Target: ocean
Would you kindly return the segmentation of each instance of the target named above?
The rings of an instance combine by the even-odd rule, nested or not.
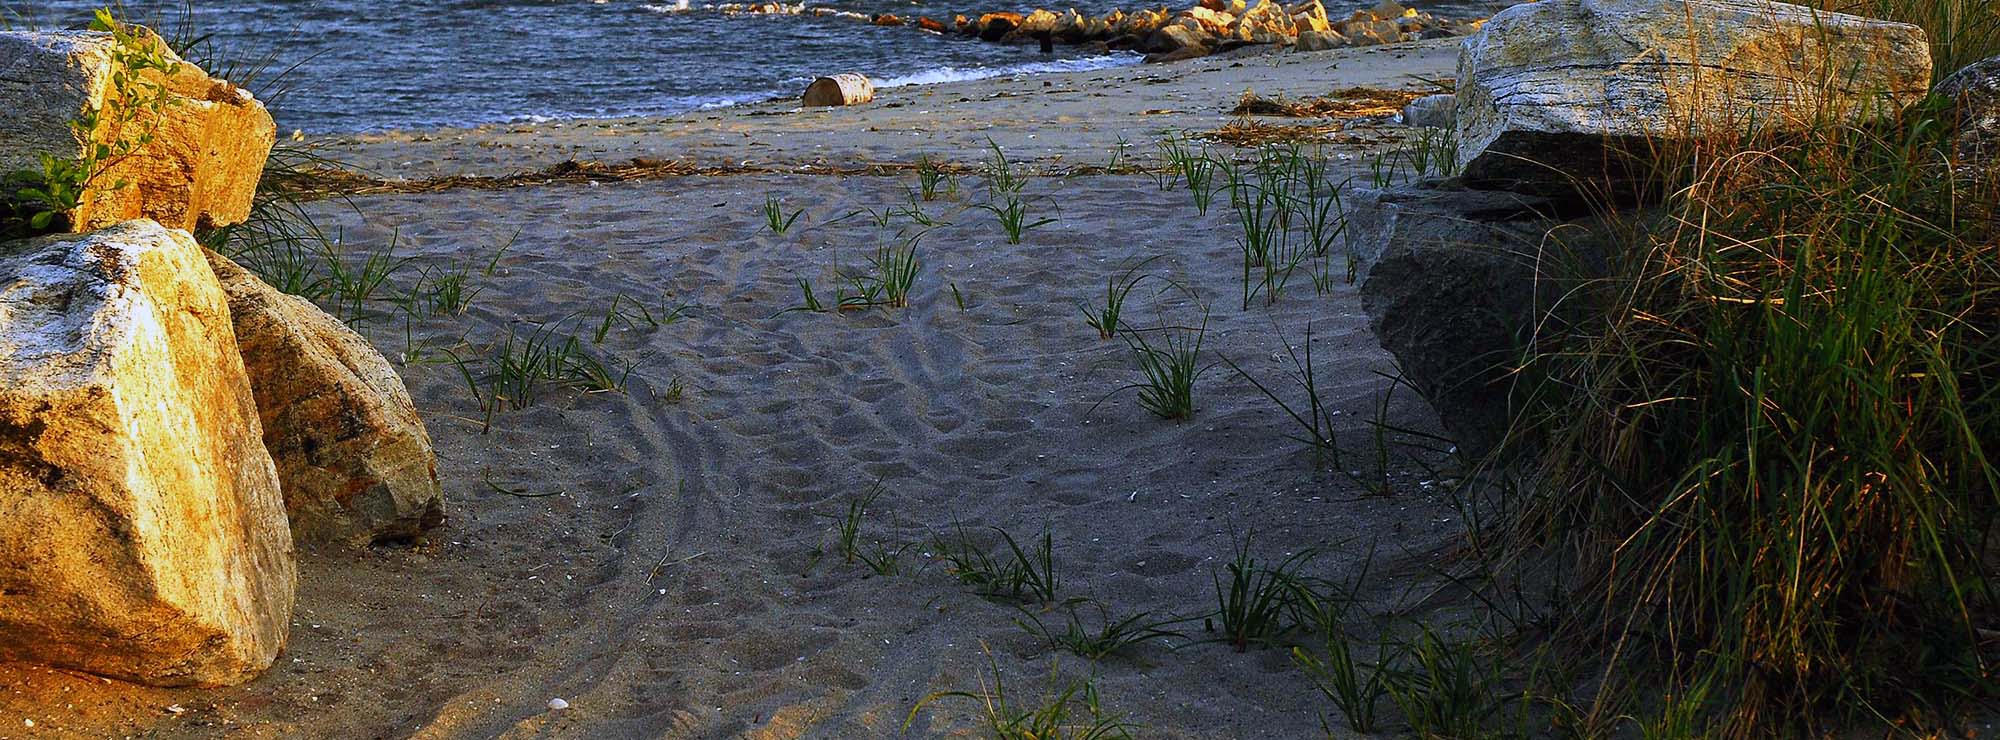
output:
[[[283,132],[340,133],[533,121],[668,114],[797,94],[817,75],[861,71],[882,86],[1136,64],[1136,53],[1097,54],[1058,45],[1055,55],[1043,55],[1035,45],[1006,45],[869,24],[850,18],[785,15],[730,15],[704,8],[700,0],[653,2],[638,0],[218,0],[202,2],[127,0],[122,17],[171,33],[183,27],[209,37],[210,67],[263,70],[255,75],[235,73],[271,107]],[[82,27],[104,0],[0,0],[0,16],[10,28]],[[811,5],[839,10],[940,18],[1034,7],[1008,0],[981,7],[948,7],[931,0],[845,0]],[[1120,4],[1112,0],[1087,0],[1074,6],[1086,14],[1107,12]],[[1348,12],[1337,0],[1327,4],[1330,14]]]

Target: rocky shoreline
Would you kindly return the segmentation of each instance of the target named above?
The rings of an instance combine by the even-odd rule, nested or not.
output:
[[[1038,44],[1047,52],[1057,45],[1098,47],[1102,52],[1133,51],[1147,54],[1146,61],[1156,63],[1192,59],[1256,44],[1306,51],[1388,44],[1414,40],[1463,36],[1477,31],[1485,21],[1445,18],[1406,7],[1394,0],[1383,0],[1373,7],[1336,20],[1319,0],[1286,5],[1270,0],[1201,0],[1196,5],[1176,12],[1167,6],[1089,16],[1072,9],[1060,12],[1040,8],[1029,13],[993,12],[969,16],[960,14],[947,21],[925,16],[906,18],[888,13],[871,15],[834,9],[776,2],[719,4],[700,8],[727,14],[792,15],[847,18],[887,27],[906,27],[941,35],[956,35],[991,43]]]

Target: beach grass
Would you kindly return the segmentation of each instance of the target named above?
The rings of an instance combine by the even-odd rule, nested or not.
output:
[[[1092,661],[1097,661],[1151,640],[1182,637],[1182,633],[1168,628],[1190,620],[1179,617],[1157,617],[1151,612],[1139,612],[1118,618],[1103,604],[1092,601],[1087,603],[1094,608],[1094,618],[1084,616],[1078,603],[1067,603],[1062,612],[1064,619],[1052,627],[1038,611],[1024,607],[1019,609],[1021,616],[1015,620],[1023,629],[1045,640],[1053,647]]]
[[[1203,362],[1203,346],[1209,317],[1204,313],[1201,325],[1193,327],[1161,327],[1128,331],[1124,336],[1141,376],[1140,380],[1119,390],[1136,390],[1141,407],[1161,418],[1172,421],[1184,421],[1192,418],[1196,411],[1196,387],[1200,378],[1211,366]],[[1158,335],[1158,340],[1146,338],[1149,333]]]
[[[1156,256],[1142,261],[1106,279],[1103,304],[1097,305],[1079,302],[1079,309],[1084,315],[1088,326],[1096,330],[1100,339],[1113,339],[1125,325],[1123,320],[1125,303],[1134,289],[1150,275],[1140,273],[1148,264],[1160,258]]]
[[[1219,633],[1219,640],[1241,653],[1252,647],[1272,647],[1302,625],[1299,617],[1300,593],[1307,583],[1301,571],[1317,557],[1317,551],[1309,549],[1288,556],[1273,566],[1262,565],[1252,553],[1252,536],[1245,535],[1238,543],[1231,560],[1224,565],[1223,572],[1213,574],[1216,608],[1208,620],[1209,627]]]
[[[1590,286],[1591,317],[1527,358],[1524,377],[1537,378],[1513,445],[1533,458],[1534,495],[1508,507],[1506,562],[1525,563],[1552,552],[1573,591],[1557,621],[1554,643],[1575,651],[1601,651],[1607,676],[1636,676],[1671,697],[1653,725],[1736,737],[1795,732],[1817,734],[1860,721],[1949,728],[1969,701],[1991,695],[1995,656],[1986,635],[1997,612],[1987,542],[2000,509],[2000,469],[1991,456],[2000,433],[1999,244],[1993,184],[1951,177],[1947,101],[1929,101],[1890,121],[1867,125],[1824,124],[1799,136],[1698,139],[1673,158],[1663,217],[1628,221],[1640,237],[1609,278]],[[1923,23],[1941,6],[1972,15],[1986,10],[1966,3],[1877,5]],[[1951,56],[1995,51],[1989,35],[1980,51],[1947,42]],[[1591,710],[1601,715],[1619,700],[1601,695]]]
[[[1028,702],[1008,693],[1002,673],[989,648],[989,673],[981,675],[979,689],[940,691],[927,695],[915,705],[902,725],[906,733],[924,708],[945,699],[971,700],[977,706],[986,736],[1000,740],[1129,740],[1140,727],[1105,709],[1091,678],[1063,678],[1059,664],[1052,664],[1047,688],[1040,698]]]
[[[1337,469],[1343,467],[1338,431],[1335,426],[1335,414],[1328,397],[1322,394],[1313,360],[1313,330],[1309,323],[1305,332],[1302,350],[1289,342],[1281,331],[1277,332],[1279,341],[1285,345],[1285,352],[1293,367],[1289,377],[1298,387],[1304,398],[1296,405],[1283,399],[1272,389],[1225,355],[1221,358],[1231,369],[1279,407],[1302,432],[1287,435],[1289,439],[1302,442],[1326,457],[1329,463]]]

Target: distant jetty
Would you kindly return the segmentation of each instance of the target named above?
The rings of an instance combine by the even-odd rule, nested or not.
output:
[[[1287,5],[1267,0],[1251,5],[1244,0],[1203,0],[1179,12],[1166,6],[1132,11],[1116,10],[1100,16],[1083,15],[1073,8],[1063,12],[1040,9],[1028,13],[996,12],[974,16],[958,15],[948,22],[925,16],[906,18],[890,14],[869,15],[850,11],[775,2],[708,5],[688,8],[731,14],[792,15],[847,18],[879,26],[911,28],[941,35],[957,35],[993,43],[1038,44],[1048,51],[1055,45],[1096,46],[1105,51],[1134,51],[1145,53],[1150,63],[1196,58],[1252,45],[1269,45],[1305,51],[1395,43],[1410,40],[1467,35],[1480,29],[1483,19],[1448,19],[1405,7],[1394,0],[1384,0],[1370,9],[1360,10],[1336,21],[1319,0]]]

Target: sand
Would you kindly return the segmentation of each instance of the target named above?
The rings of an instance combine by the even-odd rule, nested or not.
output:
[[[1137,726],[1139,738],[1313,737],[1332,708],[1277,649],[1232,650],[1197,620],[1095,663],[1060,651],[1019,626],[1026,613],[1059,624],[1063,610],[990,601],[952,579],[932,542],[962,527],[989,546],[1000,528],[1026,541],[1048,531],[1066,598],[1086,598],[1114,613],[1198,616],[1215,609],[1214,577],[1245,537],[1262,560],[1320,548],[1310,574],[1345,583],[1376,560],[1363,602],[1378,617],[1411,598],[1403,580],[1460,530],[1437,479],[1446,457],[1418,436],[1393,434],[1386,471],[1373,463],[1372,420],[1434,432],[1434,415],[1408,390],[1385,396],[1394,366],[1369,335],[1353,285],[1295,283],[1273,304],[1241,308],[1238,246],[1226,202],[1201,215],[1185,190],[1162,191],[1147,174],[1034,177],[1023,192],[1034,215],[1059,218],[1008,245],[978,177],[963,178],[959,196],[920,205],[941,224],[920,237],[922,266],[909,307],[821,313],[798,311],[801,278],[830,295],[834,273],[921,229],[903,216],[883,228],[857,210],[903,205],[916,177],[768,173],[364,197],[312,207],[357,255],[390,247],[412,262],[392,280],[407,291],[421,267],[480,264],[509,244],[466,312],[404,322],[385,301],[357,326],[399,364],[437,443],[450,518],[430,539],[408,548],[302,550],[299,604],[289,650],[264,678],[229,690],[155,690],[27,666],[0,666],[0,736],[894,738],[926,694],[989,685],[996,667],[1011,698],[1033,700],[1055,676],[1094,678],[1105,708]],[[970,165],[990,137],[1016,159],[1050,170],[1106,162],[1120,136],[1144,159],[1161,132],[1217,129],[1241,91],[1306,96],[1352,85],[1421,86],[1409,76],[1449,76],[1449,44],[1247,58],[886,91],[873,108],[801,112],[779,103],[677,118],[380,135],[325,144],[387,178],[524,171],[572,157],[611,162],[639,155],[792,167],[820,162],[909,162],[927,151]],[[549,390],[532,407],[497,413],[489,430],[451,355],[475,359],[508,333],[564,319],[596,356],[633,365],[623,394]],[[1149,258],[1127,319],[1140,327],[1198,325],[1209,307],[1197,414],[1186,422],[1157,419],[1136,403],[1132,351],[1086,326],[1078,302],[1099,300],[1106,280]],[[1294,422],[1219,359],[1227,357],[1296,401],[1285,353],[1307,330],[1352,470],[1389,483],[1379,497],[1294,440]],[[879,575],[832,552],[837,515],[879,486],[860,530],[865,547],[906,545],[897,574]],[[906,737],[978,736],[979,705],[948,698],[915,713]],[[685,310],[680,321],[619,323],[594,345],[590,329],[613,303]],[[804,213],[787,235],[762,226],[767,194]],[[1354,172],[1371,150],[1356,142],[1328,153]],[[1376,125],[1367,142],[1394,141],[1394,125]]]

